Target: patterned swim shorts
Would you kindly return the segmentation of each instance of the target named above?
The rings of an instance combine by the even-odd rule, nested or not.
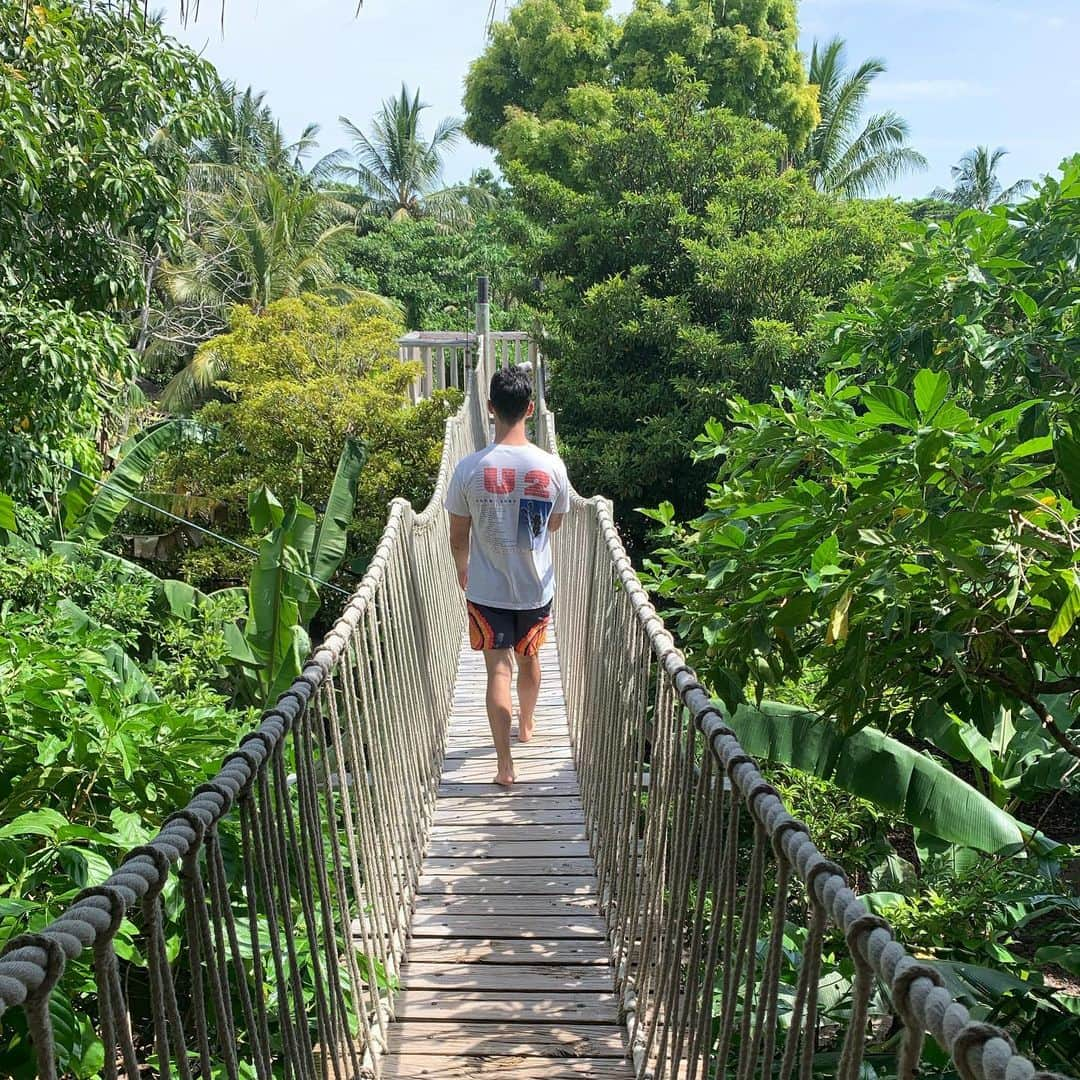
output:
[[[476,604],[469,600],[467,604],[471,647],[474,651],[512,649],[520,656],[535,656],[544,642],[550,620],[551,602],[540,608],[525,610],[511,610]]]

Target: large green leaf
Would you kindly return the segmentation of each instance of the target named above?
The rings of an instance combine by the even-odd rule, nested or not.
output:
[[[729,721],[748,754],[809,772],[898,815],[914,826],[944,840],[991,853],[1023,843],[1026,831],[1015,819],[933,759],[870,727],[847,735],[815,714],[795,707],[765,701],[760,708],[741,706]]]
[[[309,558],[315,526],[315,514],[309,506],[294,499],[281,521],[262,542],[258,561],[249,582],[249,615],[245,630],[248,642],[261,668],[260,692],[263,702],[270,700],[273,692],[281,692],[302,668],[307,647],[307,636],[302,627],[301,611],[309,606],[317,596],[310,578]]]
[[[82,508],[81,503],[86,493],[80,484],[69,490],[66,497],[71,536],[99,542],[110,534],[119,516],[139,490],[158,455],[178,445],[192,430],[191,422],[173,419],[152,426],[127,443],[113,471],[94,497]]]
[[[328,582],[340,566],[347,549],[347,531],[353,516],[358,479],[367,457],[366,446],[358,439],[348,438],[339,460],[325,510],[315,535],[311,556],[312,573],[319,582]],[[317,606],[317,600],[314,607],[306,604],[302,614],[305,621],[312,617]]]
[[[143,703],[158,703],[160,699],[152,683],[140,666],[121,646],[114,642],[95,646],[97,650],[102,654],[130,692],[133,699]],[[99,630],[104,627],[70,599],[63,598],[58,602],[57,609],[67,619],[75,633],[80,635],[90,630]]]
[[[17,528],[17,523],[15,515],[15,508],[13,499],[0,491],[0,530],[4,530],[14,532]]]

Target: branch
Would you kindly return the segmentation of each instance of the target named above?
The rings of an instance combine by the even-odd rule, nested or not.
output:
[[[1080,759],[1080,745],[1071,739],[1068,734],[1060,730],[1044,704],[1033,692],[1023,689],[1007,677],[995,671],[983,669],[978,672],[1011,693],[1030,707],[1039,718],[1047,732],[1059,746],[1071,755]]]

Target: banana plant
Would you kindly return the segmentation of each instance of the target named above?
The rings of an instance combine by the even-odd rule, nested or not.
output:
[[[75,475],[64,494],[64,528],[72,538],[100,542],[111,533],[119,516],[138,493],[158,456],[178,446],[187,439],[205,437],[206,431],[189,420],[171,419],[152,425],[133,436],[122,445],[114,468],[107,479],[95,492],[93,481]]]
[[[285,509],[264,484],[249,498],[249,513],[254,531],[267,533],[261,544],[258,561],[250,579],[244,635],[254,660],[248,696],[262,704],[274,700],[299,675],[311,647],[307,629],[320,604],[319,586],[328,583],[340,566],[347,549],[347,531],[352,519],[358,478],[367,456],[363,443],[350,437],[343,449],[322,519],[316,525],[316,515],[310,506],[295,497]]]
[[[991,854],[1033,845],[1041,855],[1055,846],[1005,811],[934,759],[868,726],[846,735],[816,714],[794,706],[764,700],[760,707],[741,705],[728,721],[748,754],[810,773],[896,814],[916,828],[953,844]]]
[[[366,460],[366,449],[358,438],[346,438],[321,520],[317,522],[313,508],[296,498],[285,508],[264,485],[249,497],[249,515],[254,532],[265,533],[247,590],[223,590],[210,596],[243,593],[247,611],[243,623],[225,625],[230,654],[238,674],[237,697],[258,705],[274,699],[299,673],[311,647],[307,629],[320,604],[319,585],[329,582],[345,558],[359,475]],[[122,448],[114,471],[95,493],[92,482],[76,477],[65,495],[65,526],[71,539],[52,543],[55,552],[73,557],[82,542],[98,542],[109,535],[121,513],[139,491],[158,456],[189,438],[201,438],[206,432],[191,421],[171,420],[155,425],[129,439]],[[133,573],[153,578],[160,586],[162,600],[174,614],[186,615],[208,601],[208,595],[181,581],[159,579],[143,568],[102,550],[101,555],[127,565]]]

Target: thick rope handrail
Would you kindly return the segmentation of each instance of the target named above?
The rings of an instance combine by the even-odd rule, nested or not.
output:
[[[643,587],[620,539],[609,502],[601,497],[585,498],[572,491],[569,520],[557,539],[557,604],[576,624],[562,624],[564,677],[578,768],[584,783],[599,771],[612,769],[614,730],[606,729],[602,740],[591,737],[587,715],[596,718],[606,705],[597,685],[605,673],[588,671],[592,660],[612,665],[612,649],[635,647],[631,624],[613,619],[607,627],[619,631],[602,652],[588,647],[578,624],[586,611],[604,613],[596,586],[582,603],[578,579],[589,574],[590,561],[626,607],[649,656],[704,743],[712,763],[749,812],[763,840],[754,850],[772,848],[779,866],[771,948],[763,980],[777,981],[788,872],[793,872],[805,888],[810,908],[809,953],[793,1004],[793,1026],[815,1013],[806,1004],[817,989],[808,985],[820,964],[820,923],[815,930],[815,911],[843,933],[856,966],[855,1011],[838,1069],[840,1078],[857,1078],[864,1048],[865,1010],[875,976],[881,982],[905,1028],[898,1058],[898,1076],[916,1076],[926,1031],[949,1054],[961,1077],[977,1080],[1045,1080],[1058,1075],[1038,1070],[1001,1028],[980,1022],[949,992],[933,963],[913,958],[895,938],[887,922],[873,915],[849,886],[845,873],[818,850],[806,825],[792,817],[726,722],[724,710],[696,677]],[[644,974],[652,1000],[644,1004],[624,960],[618,972],[639,1076],[678,1075],[678,1065],[663,1055],[673,1047],[690,1052],[689,1077],[695,1077],[699,1054],[705,1062],[701,1077],[711,1075],[705,1037],[695,1033],[711,1021],[712,987],[704,979],[700,1016],[691,1016],[687,998],[695,993],[704,949],[720,955],[722,942],[695,942],[687,960],[681,940],[667,959],[683,957],[687,973],[682,988]],[[771,1070],[776,1012],[775,986],[759,986],[757,1026],[761,1050],[744,1051],[754,1018],[751,1014],[752,988],[744,1001],[738,1078],[753,1076],[756,1061]],[[642,949],[640,940],[627,949],[625,906],[642,903],[609,885],[602,890],[616,957]],[[586,806],[603,884],[613,876],[602,864],[611,838],[603,836],[598,814],[616,804],[613,793],[597,790]],[[690,899],[689,869],[669,853],[652,865],[673,877],[665,883]],[[692,810],[680,806],[663,826],[685,842],[688,835],[704,836],[708,824],[689,821]],[[554,418],[542,399],[537,413],[537,442],[557,453]],[[677,936],[683,913],[670,910],[666,928],[638,918],[631,933]],[[693,768],[663,793],[690,803]],[[737,974],[724,997],[724,1027],[735,1024]],[[611,863],[621,877],[628,877],[638,853],[625,843],[621,857]],[[699,884],[696,912],[682,929],[700,932],[707,929],[701,909],[705,888]],[[796,1027],[781,1064],[782,1077],[794,1068],[799,1032]],[[812,1067],[812,1038],[803,1049],[800,1076],[808,1076]],[[611,716],[638,708],[632,688]],[[735,901],[735,865],[727,867],[728,903]],[[711,1059],[722,1075],[727,1065],[721,1054]],[[656,702],[663,698],[663,686],[649,688]],[[683,767],[695,765],[692,752],[681,757]],[[643,767],[644,739],[634,767]],[[704,783],[709,770],[698,768],[698,783]],[[628,774],[610,778],[626,786]],[[738,851],[734,839],[729,846],[733,861]],[[747,889],[756,885],[751,867]],[[717,919],[712,936],[721,936]],[[753,983],[753,960],[747,978]]]
[[[357,928],[332,925],[351,910],[371,965],[378,961],[385,969],[402,957],[412,888],[419,868],[417,856],[432,804],[454,675],[454,661],[465,615],[447,547],[445,514],[441,510],[450,474],[459,459],[487,441],[487,424],[471,366],[460,412],[446,421],[442,460],[429,506],[417,514],[403,498],[391,503],[386,526],[362,581],[295,681],[242,739],[212,780],[200,786],[184,809],[167,818],[156,837],[129,854],[101,886],[84,891],[57,919],[37,933],[12,938],[0,955],[0,1016],[15,1006],[23,1006],[38,1059],[39,1076],[58,1077],[48,998],[70,962],[94,950],[103,1035],[106,1039],[106,1075],[118,1075],[114,1050],[132,1077],[138,1072],[112,942],[124,918],[143,908],[160,1073],[168,1077],[169,1047],[181,1076],[191,1075],[169,963],[164,954],[160,898],[174,870],[182,870],[188,914],[196,1040],[203,1073],[209,1075],[212,1027],[229,1077],[237,1076],[229,962],[243,967],[216,831],[239,803],[243,819],[244,853],[253,853],[260,866],[245,868],[250,933],[254,941],[255,987],[235,976],[247,1027],[268,1031],[268,1015],[261,995],[263,957],[257,949],[261,924],[268,919],[279,996],[294,994],[292,1008],[303,1008],[303,988],[297,985],[298,954],[293,946],[299,918],[309,939],[346,954],[352,987],[347,994],[333,960],[314,960],[318,1043],[313,1042],[303,1017],[280,1015],[287,1076],[314,1077],[317,1059],[330,1047],[356,1065],[356,1046],[346,1045],[350,993],[366,1036],[368,1062],[375,1060],[381,1040],[367,1008],[356,1009],[355,995],[378,979],[360,971],[346,939]],[[310,829],[336,828],[342,812],[357,831],[366,831],[377,858],[393,847],[397,878],[378,881],[381,870],[353,850],[352,866],[336,865],[329,885],[308,872],[328,873],[321,844],[308,843]],[[412,732],[398,760],[373,761],[390,735],[391,702],[406,715],[399,684],[407,668],[409,691],[421,709],[431,709],[425,748]],[[395,799],[392,781],[409,760],[423,778],[413,804],[374,807],[348,793],[364,775],[387,804]],[[252,1046],[260,1079],[269,1076],[269,1049]],[[371,894],[380,911],[369,917],[362,909],[361,896]],[[349,724],[325,722],[328,715],[348,706]],[[316,776],[314,762],[338,767],[335,775]],[[286,753],[293,753],[298,774],[285,775]],[[206,860],[209,892],[199,869],[200,856]],[[290,737],[306,744],[285,748]]]
[[[342,1080],[381,1071],[394,973],[404,953],[408,921],[439,773],[464,612],[448,547],[442,499],[456,461],[489,440],[482,388],[495,365],[521,359],[524,345],[544,385],[540,351],[523,335],[482,335],[461,411],[448,421],[434,495],[422,512],[397,499],[364,578],[298,678],[193,797],[99,887],[85,890],[48,928],[11,940],[0,957],[0,1013],[22,1006],[45,1080],[59,1077],[49,1004],[69,962],[92,949],[107,1079],[135,1075],[153,1052],[163,1079],[220,1073],[235,1080],[248,1062],[259,1080]],[[564,685],[586,816],[635,1068],[641,1078],[780,1075],[810,1080],[819,1049],[834,1054],[838,1080],[857,1080],[876,979],[903,1023],[897,1075],[915,1076],[928,1030],[967,1080],[1047,1080],[999,1028],[979,1022],[950,994],[933,964],[909,956],[884,920],[872,915],[764,778],[679,650],[644,589],[620,541],[609,503],[576,494],[555,551]],[[823,1024],[819,989],[824,935],[829,924],[843,933],[856,969],[843,1045]],[[134,1032],[114,940],[126,915],[141,922],[150,1002],[149,1029]],[[177,962],[166,954],[163,900],[175,870],[184,905],[183,955]],[[793,908],[805,914],[798,977],[790,992],[780,993]],[[536,440],[554,450],[554,423],[540,393]],[[240,845],[231,882],[225,844]]]

